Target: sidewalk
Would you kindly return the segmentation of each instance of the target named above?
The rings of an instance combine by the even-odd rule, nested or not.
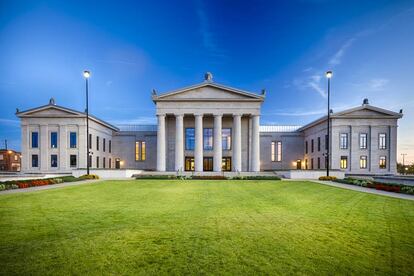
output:
[[[0,191],[0,197],[1,195],[12,194],[21,193],[39,191],[53,189],[67,187],[93,183],[98,182],[103,180],[87,180],[72,182],[67,182],[65,183],[48,185],[35,187],[25,188],[19,189],[15,189]]]
[[[369,188],[353,185],[344,184],[330,181],[310,180],[307,180],[309,181],[321,184],[340,188],[357,191],[362,192],[379,195],[408,200],[413,200],[414,202],[414,195],[390,192],[386,191],[378,190],[371,188]]]

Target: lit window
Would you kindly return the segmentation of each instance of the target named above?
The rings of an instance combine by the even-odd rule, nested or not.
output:
[[[136,141],[135,146],[135,160],[138,161],[145,161],[146,159],[146,143],[143,141]]]
[[[38,148],[38,132],[32,132],[31,139],[32,137],[31,145],[32,143],[32,148]]]
[[[348,147],[348,134],[346,133],[341,133],[340,136],[340,149],[347,149]]]
[[[231,129],[229,128],[223,128],[222,131],[222,149],[225,150],[231,150],[232,139],[231,136]]]
[[[380,156],[379,163],[379,168],[384,169],[386,168],[386,156]]]
[[[340,168],[343,169],[347,169],[347,156],[341,156],[340,163]]]
[[[76,148],[77,146],[77,136],[76,132],[70,132],[70,148]]]
[[[0,154],[0,160],[4,160],[3,154]]]
[[[213,129],[211,128],[204,128],[203,131],[203,146],[204,150],[212,150],[213,148]]]
[[[194,150],[195,144],[195,129],[193,128],[186,128],[185,131],[185,145],[186,150]]]
[[[282,143],[283,142],[279,141],[277,143],[277,156],[276,160],[279,162],[282,161]]]
[[[367,134],[365,133],[361,133],[360,136],[360,149],[367,149]]]
[[[55,168],[58,167],[58,159],[57,155],[53,154],[55,155],[51,155],[51,167]]]
[[[275,142],[271,142],[271,161],[274,162],[275,160]]]
[[[367,156],[360,156],[360,169],[366,169],[367,167]]]
[[[384,133],[380,133],[379,136],[379,149],[386,149],[386,134]]]

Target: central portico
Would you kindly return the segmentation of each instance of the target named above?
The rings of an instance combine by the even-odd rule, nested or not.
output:
[[[264,99],[264,92],[260,95],[224,86],[213,82],[211,73],[207,73],[203,83],[159,95],[154,90],[152,99],[156,105],[157,124],[157,171],[194,171],[198,172],[209,171],[219,172],[224,171],[240,172],[245,171],[256,172],[260,171],[260,141],[259,126],[261,105]]]

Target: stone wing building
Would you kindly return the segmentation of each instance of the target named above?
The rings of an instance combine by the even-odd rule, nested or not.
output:
[[[191,171],[202,172],[210,171],[219,173],[223,171],[244,172],[299,170],[322,170],[326,169],[327,135],[327,116],[323,117],[304,126],[268,126],[260,125],[261,107],[265,99],[265,91],[258,94],[229,87],[213,82],[211,74],[206,74],[205,82],[159,95],[153,90],[152,99],[156,108],[157,125],[141,125],[115,126],[90,115],[89,151],[86,146],[86,117],[84,113],[56,105],[52,98],[48,105],[16,113],[21,120],[22,139],[22,172],[52,172],[67,173],[75,169],[86,168],[87,158],[91,167],[101,169],[137,169],[150,171],[171,172]],[[403,116],[401,111],[397,113],[369,105],[368,100],[364,100],[361,106],[331,114],[330,141],[330,159],[331,169],[343,171],[349,174],[396,174],[397,122]]]

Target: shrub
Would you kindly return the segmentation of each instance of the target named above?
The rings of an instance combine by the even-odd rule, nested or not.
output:
[[[225,180],[228,178],[222,175],[210,175],[212,176],[204,175],[205,176],[199,175],[194,175],[190,178],[196,180]]]
[[[281,177],[274,175],[276,176],[263,176],[257,175],[259,176],[246,176],[245,179],[248,180],[281,180]]]
[[[95,179],[99,179],[99,176],[94,174],[90,174],[88,175],[87,174],[80,176],[79,179],[86,180]]]
[[[0,184],[0,191],[2,191],[6,189],[6,185],[4,184]]]
[[[333,181],[338,179],[334,176],[322,176],[318,178],[320,179],[318,180],[327,181]]]
[[[73,176],[65,176],[57,178],[60,179],[64,182],[73,182],[81,180],[82,179],[77,178]]]
[[[18,185],[14,184],[12,184],[10,185],[11,189],[18,189],[19,188]]]
[[[135,177],[138,181],[138,179],[176,179],[178,178],[174,175],[138,175]]]
[[[402,185],[401,190],[402,193],[414,195],[414,186],[403,186]]]

